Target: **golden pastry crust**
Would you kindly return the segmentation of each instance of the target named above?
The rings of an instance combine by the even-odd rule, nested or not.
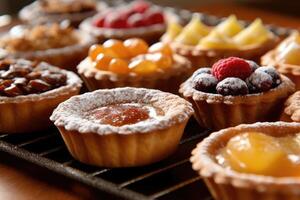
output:
[[[278,44],[279,40],[278,36],[273,36],[263,43],[258,45],[250,45],[243,47],[237,47],[237,49],[206,49],[194,46],[187,45],[172,41],[162,40],[164,42],[170,44],[174,51],[180,55],[187,57],[191,61],[193,66],[195,70],[202,67],[211,66],[220,59],[232,56],[234,56],[255,61],[259,61],[260,57],[269,50],[273,48]]]
[[[294,92],[295,88],[294,84],[285,76],[281,75],[282,83],[275,88],[263,93],[252,94],[240,96],[223,96],[219,94],[215,94],[198,91],[193,88],[192,77],[182,84],[179,91],[183,96],[186,99],[192,103],[195,110],[195,116],[200,125],[204,127],[216,130],[245,123],[253,123],[259,121],[271,121],[278,120],[282,111],[284,102],[288,97],[288,96]]]
[[[257,123],[249,125],[242,125],[235,127],[226,129],[213,133],[207,138],[197,145],[197,146],[192,152],[191,162],[194,170],[197,171],[204,180],[215,199],[229,199],[234,200],[247,199],[251,200],[260,199],[280,200],[284,199],[286,200],[299,199],[300,195],[297,188],[300,186],[300,182],[299,178],[281,177],[282,178],[242,173],[224,168],[217,163],[215,157],[220,149],[224,147],[229,140],[231,138],[243,132],[261,132],[275,136],[283,136],[287,134],[300,133],[300,127],[299,123],[292,123],[276,122],[274,123]]]
[[[285,103],[285,108],[281,118],[282,121],[288,121],[300,122],[300,91],[296,92],[288,98],[286,102]]]
[[[108,167],[124,167],[146,165],[162,159],[171,154],[176,148],[183,133],[184,128],[193,111],[191,105],[183,99],[175,95],[155,90],[139,88],[119,88],[110,90],[99,90],[72,98],[59,105],[50,118],[59,129],[69,150],[74,157],[80,161],[89,164]],[[118,127],[114,126],[97,123],[85,118],[84,113],[100,107],[120,103],[135,103],[148,104],[154,107],[160,108],[164,113],[164,115],[142,123],[131,124]]]
[[[0,58],[11,58],[15,59],[20,58],[37,61],[43,61],[59,67],[65,69],[74,70],[75,67],[86,55],[90,46],[96,42],[95,38],[90,35],[79,30],[73,30],[73,35],[75,39],[76,43],[70,45],[54,48],[38,50],[20,51],[16,47],[17,51],[10,51],[5,49],[5,46],[2,46],[0,53]],[[5,40],[5,38],[10,36],[6,35],[1,39]],[[49,43],[45,46],[49,47]]]
[[[150,74],[146,76],[134,74],[125,74],[127,75],[112,73],[114,72],[99,70],[93,67],[92,62],[88,57],[80,63],[77,68],[79,73],[86,84],[89,90],[94,90],[99,89],[121,87],[140,87],[158,89],[169,92],[177,93],[180,84],[190,76],[191,72],[191,65],[189,61],[185,58],[178,55],[173,55],[173,65],[167,70],[163,72],[158,72],[154,74]]]
[[[82,83],[78,76],[75,73],[64,70],[62,70],[45,63],[40,63],[40,65],[58,70],[67,76],[67,80],[66,85],[38,94],[21,95],[14,97],[10,97],[0,96],[0,110],[1,108],[0,117],[1,122],[0,131],[2,133],[21,133],[37,131],[45,129],[50,127],[51,123],[49,117],[54,109],[60,103],[73,96],[78,94],[81,87]]]

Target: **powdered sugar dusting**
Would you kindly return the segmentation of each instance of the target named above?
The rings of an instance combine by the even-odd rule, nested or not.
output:
[[[120,134],[141,133],[146,133],[155,130],[161,130],[185,121],[192,115],[193,111],[191,104],[183,99],[175,95],[157,90],[146,89],[142,88],[122,88],[98,90],[96,91],[73,97],[59,105],[55,110],[50,118],[54,122],[56,126],[61,126],[70,131],[75,130],[83,133],[87,133],[91,132],[101,134],[112,134],[116,133]],[[112,104],[117,104],[119,103],[132,103],[147,104],[161,109],[165,114],[163,117],[157,118],[146,123],[140,123],[118,127],[96,123],[83,117],[84,113],[94,109]]]

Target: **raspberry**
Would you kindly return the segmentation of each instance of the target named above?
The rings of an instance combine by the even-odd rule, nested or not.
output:
[[[208,92],[212,93],[215,92],[215,88],[218,82],[216,78],[210,74],[209,74],[204,73],[196,75],[193,79],[193,86],[196,90],[204,92]]]
[[[226,78],[218,83],[216,87],[217,93],[218,93],[225,96],[232,95],[232,96],[245,95],[249,93],[249,91],[246,83],[242,80],[238,78],[237,78],[229,77],[231,78]]]
[[[128,18],[127,22],[130,27],[142,27],[146,25],[147,25],[147,21],[144,18],[142,14],[138,13],[132,15]]]
[[[268,74],[264,72],[255,70],[255,72],[251,74],[251,75],[246,81],[251,93],[255,93],[264,92],[269,90],[272,88],[273,80],[272,82],[272,77]]]
[[[159,9],[149,9],[145,14],[145,16],[149,24],[149,25],[158,24],[163,24],[165,21],[164,16],[161,10]]]
[[[104,22],[103,27],[108,28],[127,28],[128,26],[127,21],[126,19],[122,19],[122,17],[120,15],[116,14],[112,15],[109,15],[109,17],[106,17]]]
[[[268,66],[263,66],[265,67],[261,67],[256,70],[258,72],[262,72],[266,73],[272,77],[272,82],[273,80],[272,87],[276,87],[277,86],[281,83],[281,79],[279,74],[274,67]]]
[[[145,11],[149,9],[150,5],[149,3],[142,0],[138,0],[140,1],[137,1],[134,3],[132,8],[134,12],[140,13],[144,13]]]
[[[234,57],[230,57],[228,58],[222,59],[215,63],[212,67],[212,73],[218,80],[222,80],[228,77],[235,77],[244,80],[251,75],[252,70],[249,64],[246,60],[240,58]]]

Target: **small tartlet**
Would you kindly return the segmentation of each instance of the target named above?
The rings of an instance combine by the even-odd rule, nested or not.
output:
[[[73,29],[69,27],[63,27],[63,25],[53,24],[47,24],[45,25],[41,25],[35,26],[27,25],[15,27],[8,32],[1,36],[0,41],[0,58],[11,58],[15,59],[20,58],[36,61],[43,61],[62,68],[69,70],[73,70],[76,66],[86,55],[90,46],[96,42],[95,38],[88,34],[82,31]],[[35,46],[30,44],[31,42],[35,42],[38,44],[34,45],[39,47],[43,45],[51,46],[51,44],[45,44],[42,42],[51,42],[55,36],[56,32],[60,35],[64,30],[67,35],[61,36],[56,40],[63,40],[63,38],[61,37],[68,37],[64,39],[65,40],[72,40],[69,38],[75,38],[71,41],[74,43],[68,45],[51,48],[38,49],[38,50],[31,49],[27,50],[25,49],[20,51],[16,46],[13,51],[6,49],[6,45],[15,45],[16,42],[20,42],[21,45],[26,45],[27,41],[29,43],[28,46]],[[42,37],[44,31],[48,31],[47,30],[51,32],[51,36],[48,41]],[[37,36],[36,41],[32,40],[32,38],[26,39],[26,34],[31,34],[33,33]],[[22,33],[23,31],[25,35],[20,36],[18,34]],[[24,44],[20,41],[24,40]],[[17,35],[13,35],[16,33],[17,31]]]
[[[287,99],[284,105],[285,107],[283,112],[281,116],[281,121],[292,122],[300,122],[300,92],[298,92],[300,91],[296,92]]]
[[[19,18],[23,21],[32,24],[41,24],[45,23],[54,22],[58,23],[67,20],[74,26],[78,26],[83,20],[96,14],[98,10],[101,10],[107,7],[105,3],[102,2],[98,3],[89,0],[88,3],[81,1],[75,2],[77,1],[70,1],[70,3],[65,1],[63,5],[61,4],[61,0],[52,1],[46,0],[38,0],[29,5],[25,6],[19,13]],[[53,5],[47,5],[49,4],[55,4]]]
[[[297,91],[298,90],[300,89],[300,66],[295,64],[292,64],[284,62],[283,58],[278,58],[280,53],[283,51],[287,50],[288,46],[294,42],[295,42],[296,38],[296,37],[300,37],[298,32],[295,32],[285,39],[274,49],[268,52],[264,55],[261,58],[261,63],[264,65],[271,65],[275,67],[281,73],[288,77],[295,83]]]
[[[81,62],[77,67],[78,73],[87,85],[88,89],[92,91],[98,89],[112,88],[119,87],[141,87],[148,88],[157,89],[168,92],[177,93],[179,86],[191,73],[191,63],[185,58],[181,56],[175,54],[173,57],[173,63],[171,67],[165,71],[160,71],[146,75],[142,75],[133,73],[125,74],[119,74],[109,71],[99,70],[93,67],[93,61],[88,57]]]
[[[1,133],[24,133],[38,131],[46,129],[52,126],[52,124],[49,117],[58,104],[73,96],[78,94],[82,85],[82,82],[78,76],[74,73],[69,71],[63,70],[43,62],[38,64],[34,67],[35,69],[48,70],[65,75],[66,76],[66,80],[65,84],[50,90],[44,92],[28,94],[13,96],[6,96],[0,95],[0,107],[1,111],[0,116],[1,123],[0,130]],[[19,64],[24,66],[33,64],[32,62],[23,60],[9,60],[8,62]]]
[[[155,90],[139,88],[120,88],[99,90],[71,98],[58,106],[55,110],[50,118],[58,128],[69,150],[73,157],[82,162],[88,164],[107,167],[125,167],[146,165],[160,160],[171,154],[176,148],[183,133],[184,128],[189,118],[193,112],[191,105],[183,99],[175,95]],[[89,120],[85,116],[86,113],[103,106],[121,104],[130,103],[147,104],[162,111],[163,115],[158,118],[151,119],[142,123],[129,124],[121,126],[115,126],[108,124],[103,124]]]
[[[240,173],[230,169],[226,169],[217,163],[216,156],[221,148],[223,148],[231,138],[244,132],[262,132],[269,135],[276,136],[284,136],[290,134],[295,134],[300,132],[300,128],[299,123],[292,123],[277,122],[273,123],[259,123],[248,125],[242,125],[235,127],[226,129],[213,133],[207,138],[197,145],[197,146],[192,152],[191,162],[194,170],[198,172],[201,177],[203,178],[211,193],[215,199],[230,199],[234,200],[243,199],[247,199],[251,200],[258,199],[262,199],[279,200],[284,199],[288,200],[297,199],[300,197],[297,189],[300,185],[299,178],[283,177],[277,177],[257,175],[248,173]]]

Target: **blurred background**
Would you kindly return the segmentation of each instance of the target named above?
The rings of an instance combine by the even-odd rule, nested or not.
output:
[[[211,4],[221,3],[230,4],[239,4],[252,7],[268,10],[272,10],[272,11],[281,13],[285,15],[296,16],[300,16],[300,0],[289,0],[285,1],[281,0],[152,0],[153,2],[164,5],[168,5],[178,7],[188,8],[192,8],[195,6],[199,7],[200,6],[205,6]],[[17,13],[19,9],[35,0],[0,0],[0,15],[7,14],[13,14]]]

